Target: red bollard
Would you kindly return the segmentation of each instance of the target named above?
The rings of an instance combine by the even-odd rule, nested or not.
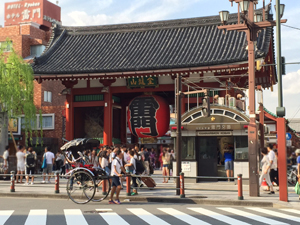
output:
[[[131,183],[130,185],[131,181],[131,177],[130,174],[126,176],[126,194],[127,196],[131,196]]]
[[[180,175],[180,198],[185,198],[184,182],[184,173],[181,172]]]
[[[238,200],[243,200],[244,198],[243,197],[242,182],[242,174],[238,174],[237,176],[238,184]]]
[[[15,192],[15,172],[13,171],[11,171],[11,183],[10,192]]]
[[[102,182],[102,193],[103,195],[107,195],[107,189],[106,184],[107,186],[107,181],[109,178],[108,176],[108,179],[103,179]]]
[[[57,171],[55,174],[55,193],[59,193],[59,174]]]

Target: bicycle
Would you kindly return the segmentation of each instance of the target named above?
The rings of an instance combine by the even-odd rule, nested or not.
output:
[[[297,166],[295,165],[291,165],[293,166],[289,166],[287,169],[287,176],[288,184],[293,185],[291,186],[295,186],[297,182],[298,178],[297,177]]]

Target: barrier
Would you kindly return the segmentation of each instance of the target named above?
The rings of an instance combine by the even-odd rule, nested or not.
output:
[[[181,172],[180,175],[180,198],[185,198],[184,182],[184,173]]]
[[[15,192],[15,172],[13,171],[11,171],[11,181],[10,192]]]
[[[155,186],[155,190],[178,190],[180,194],[180,198],[185,198],[186,196],[185,194],[187,190],[193,190],[197,191],[198,189],[199,191],[202,189],[194,188],[186,188],[184,183],[184,179],[186,178],[191,179],[223,179],[225,180],[230,179],[237,179],[238,185],[238,198],[239,200],[243,200],[242,180],[242,175],[240,174],[236,177],[212,177],[204,176],[190,177],[186,177],[185,178],[184,173],[180,173],[180,176],[167,176],[157,175],[153,176],[143,175],[138,175],[126,174],[126,194],[127,196],[131,196],[131,177],[135,177],[139,178],[140,177],[171,178],[178,179],[179,177],[180,182],[180,186],[179,188],[171,187],[156,187]],[[65,175],[60,175],[56,170],[55,175],[55,185],[54,189],[56,194],[60,193],[59,187],[60,183],[59,179],[62,177],[69,178],[70,176],[69,174]],[[12,170],[10,174],[0,174],[0,176],[6,176],[10,175],[10,192],[15,192],[15,172],[13,171]],[[107,178],[111,178],[111,176],[104,176],[106,177],[102,177],[102,192],[105,196],[107,193],[107,182],[105,182]],[[32,176],[36,178],[37,177],[42,177],[45,175],[37,174],[33,174]],[[137,187],[137,189],[154,189],[154,188],[142,187]],[[28,176],[25,174],[20,174],[20,176]],[[30,187],[34,187],[36,186],[32,186]]]
[[[131,196],[131,176],[129,173],[126,177],[126,194],[127,196]]]
[[[55,172],[55,193],[58,194],[59,192],[59,172]]]
[[[243,200],[244,199],[243,196],[242,181],[242,174],[238,174],[237,176],[238,184],[238,200]]]

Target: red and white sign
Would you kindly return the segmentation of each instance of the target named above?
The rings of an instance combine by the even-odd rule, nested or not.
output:
[[[20,1],[5,3],[5,26],[17,25],[21,23],[32,22],[39,23],[37,24],[43,25],[50,28],[53,22],[61,22],[61,8],[58,6],[46,0],[27,0],[23,1]]]

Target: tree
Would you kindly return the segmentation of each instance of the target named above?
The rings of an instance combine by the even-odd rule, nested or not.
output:
[[[34,92],[34,80],[32,67],[27,63],[13,50],[8,55],[3,53],[0,54],[0,123],[0,154],[2,154],[7,143],[9,127],[8,122],[10,119],[15,118],[19,116],[24,115],[24,127],[26,136],[29,134],[30,139],[32,136],[32,127],[36,125],[36,108],[34,104]]]

